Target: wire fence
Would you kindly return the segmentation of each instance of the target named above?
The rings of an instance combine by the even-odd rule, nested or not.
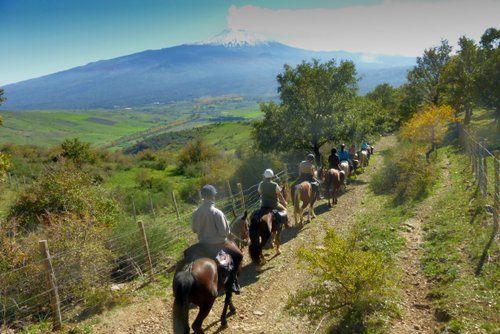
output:
[[[484,249],[475,271],[476,276],[480,274],[484,264],[487,260],[490,248],[497,238],[499,227],[499,223],[498,212],[500,208],[499,168],[500,164],[500,158],[499,151],[493,151],[489,149],[487,141],[484,139],[480,140],[476,138],[472,131],[462,124],[458,124],[459,136],[459,140],[466,154],[469,158],[470,166],[477,192],[487,212],[493,216],[493,226],[491,235]]]
[[[173,269],[184,249],[195,241],[195,237],[190,228],[190,219],[194,206],[178,205],[175,193],[171,192],[172,210],[160,210],[155,206],[154,199],[150,197],[151,211],[145,215],[135,212],[128,219],[131,225],[121,233],[108,237],[104,241],[90,237],[85,242],[51,254],[50,247],[46,240],[30,239],[24,241],[31,243],[34,251],[41,254],[29,263],[23,263],[13,270],[0,272],[0,330],[25,328],[34,322],[42,320],[51,321],[54,329],[60,329],[63,322],[68,322],[78,318],[85,310],[101,308],[106,299],[101,296],[112,298],[116,291],[130,291],[138,284],[123,284],[130,282],[154,281],[158,277]],[[217,206],[229,217],[236,217],[244,212],[256,209],[259,205],[258,182],[243,189],[242,184],[227,181],[221,197],[217,199]],[[291,176],[286,168],[275,175],[284,182],[288,182]],[[10,177],[9,186],[16,186],[18,181]],[[196,201],[201,201],[200,195]]]

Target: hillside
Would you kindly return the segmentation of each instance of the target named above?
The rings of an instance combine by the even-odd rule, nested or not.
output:
[[[406,57],[353,53],[344,51],[318,52],[295,48],[277,42],[258,39],[251,34],[228,30],[207,41],[194,44],[187,44],[156,50],[149,50],[112,59],[99,61],[45,76],[4,86],[7,101],[3,107],[7,109],[55,109],[108,108],[116,106],[132,106],[192,99],[204,96],[216,96],[234,94],[250,98],[267,99],[276,95],[276,76],[282,69],[284,63],[294,65],[302,61],[317,58],[324,61],[334,58],[338,60],[351,60],[356,63],[360,78],[360,92],[364,93],[372,89],[378,84],[386,82],[397,87],[404,82],[407,70],[414,64],[414,58]]]

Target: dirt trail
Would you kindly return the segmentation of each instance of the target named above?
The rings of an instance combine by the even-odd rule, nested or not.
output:
[[[446,167],[442,169],[442,183],[435,193],[418,205],[415,211],[415,215],[404,223],[402,235],[406,240],[405,249],[401,253],[399,259],[399,264],[403,270],[403,275],[402,280],[405,287],[402,304],[401,319],[395,322],[389,333],[394,334],[421,333],[426,334],[431,334],[435,332],[436,322],[433,310],[429,301],[426,297],[429,291],[429,284],[423,272],[421,261],[423,254],[423,250],[422,246],[424,237],[423,225],[428,216],[441,193],[451,186],[451,182],[448,168],[449,162],[445,160]]]
[[[225,334],[238,333],[314,333],[319,324],[313,324],[304,319],[291,316],[285,309],[289,295],[299,289],[307,279],[307,273],[300,267],[295,254],[300,247],[310,245],[324,236],[323,221],[334,226],[341,232],[347,230],[354,215],[345,215],[345,208],[349,207],[352,212],[361,208],[361,202],[367,189],[369,177],[381,162],[381,154],[376,154],[365,172],[348,186],[348,191],[339,198],[338,205],[329,210],[324,200],[315,209],[318,218],[301,229],[295,227],[282,232],[282,254],[273,258],[274,250],[267,250],[268,261],[261,272],[256,272],[255,267],[249,263],[247,255],[240,280],[243,288],[241,296],[234,296],[234,303],[237,308],[237,313],[228,319],[228,328],[221,331]],[[99,323],[93,326],[93,332],[114,334],[129,333],[171,333],[171,320],[172,298],[169,285],[165,298],[151,298],[145,302],[133,304],[113,311],[99,319]],[[219,298],[216,302],[214,308],[203,324],[206,333],[220,333],[219,320],[224,298]],[[394,138],[388,137],[382,139],[376,148],[378,152],[394,144]],[[190,311],[190,323],[194,320],[197,310]]]

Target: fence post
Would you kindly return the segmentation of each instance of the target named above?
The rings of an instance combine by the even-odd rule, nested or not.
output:
[[[172,191],[171,194],[173,202],[176,212],[178,222],[181,223],[181,220],[179,210],[176,199],[174,191]]]
[[[153,267],[147,237],[145,231],[144,223],[142,220],[137,222],[138,226],[140,230],[143,246],[147,261],[148,271],[150,283],[154,281]]]
[[[287,200],[292,196],[288,194],[291,194],[291,189],[289,189],[289,180],[288,169],[287,164],[284,164],[284,172],[285,196],[285,200],[289,201]]]
[[[44,260],[44,267],[46,272],[46,276],[47,284],[51,292],[50,300],[53,322],[53,329],[57,330],[61,329],[62,325],[62,319],[60,307],[60,300],[59,296],[57,283],[52,264],[49,250],[48,245],[46,240],[39,240],[39,245],[41,254]]]
[[[137,221],[137,212],[134,198],[132,196],[133,215],[134,219],[134,221]]]
[[[12,177],[10,172],[8,172],[8,178],[9,188],[12,188]]]
[[[483,139],[482,142],[483,147],[481,149],[482,154],[481,155],[482,158],[481,165],[483,169],[483,174],[482,172],[483,177],[482,182],[483,192],[483,196],[486,196],[488,191],[488,181],[487,176],[488,172],[487,171],[488,167],[487,162],[487,158],[488,154],[484,153],[487,147],[487,143],[486,139]]]
[[[243,191],[241,183],[237,183],[238,193],[239,191],[241,205],[242,211],[246,211],[246,205]]]
[[[226,181],[226,182],[228,190],[229,195],[231,199],[232,204],[232,208],[233,214],[236,218],[237,214],[235,202],[232,191],[231,186],[229,180]]]
[[[203,201],[203,198],[200,190],[198,190],[198,195],[200,203],[204,202]]]
[[[154,207],[153,201],[152,198],[151,193],[148,192],[149,199],[150,203],[150,207],[153,215],[153,219],[156,220],[156,213]]]

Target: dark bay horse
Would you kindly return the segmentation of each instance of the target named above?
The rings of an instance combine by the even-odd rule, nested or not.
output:
[[[249,253],[253,263],[259,266],[264,265],[266,261],[262,251],[271,237],[273,245],[276,247],[276,254],[280,255],[280,235],[283,228],[283,224],[278,223],[275,218],[272,210],[267,208],[261,208],[254,212],[251,217],[249,231],[250,242],[249,247]]]
[[[322,173],[323,179],[328,200],[328,205],[332,207],[332,204],[337,204],[337,199],[340,193],[341,188],[345,178],[344,172],[333,168],[331,169],[324,169]]]
[[[189,306],[191,302],[199,307],[199,312],[192,326],[195,333],[203,333],[202,326],[203,321],[208,315],[220,291],[225,288],[226,292],[225,297],[225,301],[221,317],[221,327],[227,326],[227,316],[235,313],[236,309],[232,302],[232,291],[230,287],[225,287],[221,277],[221,269],[218,264],[214,259],[203,257],[190,262],[185,260],[179,262],[173,281],[174,304],[173,307],[173,329],[175,334],[189,334],[190,330],[189,325]],[[242,215],[237,217],[230,226],[248,226],[247,215],[247,211]],[[239,238],[244,237],[243,235],[237,236]],[[232,233],[236,234],[238,232],[234,231]]]
[[[295,224],[303,225],[303,215],[304,209],[309,206],[308,213],[308,220],[310,223],[311,217],[315,218],[316,216],[314,212],[314,204],[316,200],[316,195],[313,191],[311,183],[307,181],[304,181],[295,185],[293,189],[293,194],[292,198],[294,207],[294,216]]]

